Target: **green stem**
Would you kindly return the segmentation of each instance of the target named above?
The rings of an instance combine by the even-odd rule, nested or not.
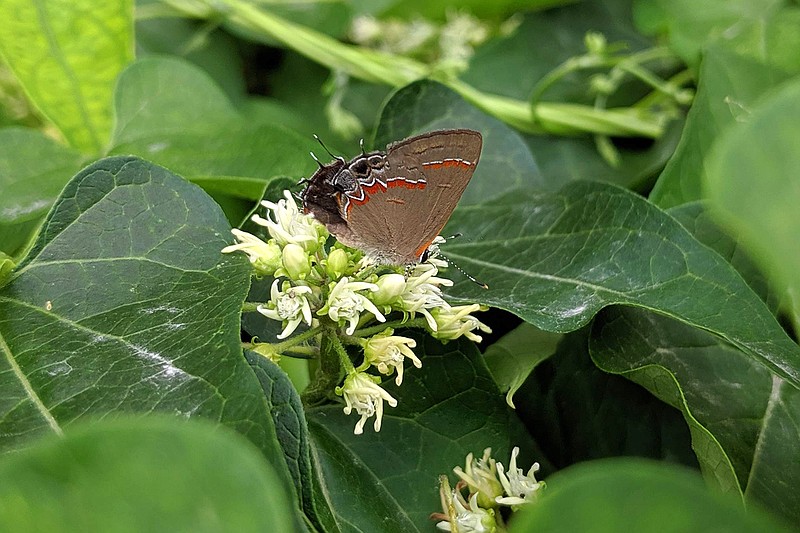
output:
[[[286,349],[283,353],[288,356],[303,359],[313,359],[319,356],[319,348],[312,346],[297,346]],[[296,356],[291,355],[296,353]]]
[[[218,0],[213,4],[200,3],[208,12],[203,12],[196,2],[185,0],[164,0],[173,8],[191,17],[203,13],[207,18],[222,14],[230,22],[256,34],[269,36],[308,58],[329,68],[369,82],[386,84],[398,88],[428,76],[444,84],[484,111],[523,131],[531,133],[576,134],[589,132],[619,136],[659,137],[663,129],[661,120],[632,110],[594,110],[590,107],[574,104],[541,103],[532,109],[530,102],[482,92],[455,78],[431,71],[427,65],[406,57],[346,44],[309,28],[285,20],[242,0]],[[211,5],[221,8],[216,13],[211,11]],[[578,117],[569,117],[575,111]]]
[[[302,394],[302,400],[305,405],[314,405],[320,403],[328,398],[340,382],[342,374],[353,371],[354,367],[345,349],[337,335],[336,324],[325,322],[321,336],[318,363],[319,365],[311,382]]]
[[[394,329],[399,327],[418,328],[427,328],[427,322],[423,317],[410,320],[397,320],[379,324],[358,330],[356,330],[350,338],[363,338],[372,336],[383,331],[388,327],[390,327]]]
[[[244,302],[242,305],[242,312],[244,313],[248,313],[257,312],[257,307],[262,304],[254,302]]]
[[[316,327],[309,329],[282,342],[272,344],[273,347],[279,354],[298,345],[312,338],[320,333],[322,329],[321,325]]]

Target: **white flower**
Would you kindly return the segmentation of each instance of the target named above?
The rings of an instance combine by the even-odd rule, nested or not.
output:
[[[376,432],[380,431],[383,413],[383,402],[385,401],[392,407],[397,406],[397,401],[377,384],[379,378],[371,376],[363,372],[354,372],[347,376],[342,387],[336,387],[336,393],[344,397],[346,404],[343,410],[345,414],[349,415],[353,409],[361,416],[354,429],[354,434],[362,434],[365,423],[368,418],[375,416],[374,428]]]
[[[256,236],[246,232],[236,229],[232,229],[231,232],[239,242],[236,244],[227,246],[222,249],[222,253],[230,253],[236,251],[242,251],[246,253],[250,262],[258,270],[267,275],[272,275],[281,264],[281,249],[277,244],[271,241],[265,242]]]
[[[451,340],[456,339],[462,335],[475,342],[481,342],[483,338],[472,332],[477,329],[487,333],[491,333],[491,328],[481,322],[470,314],[470,313],[485,309],[479,304],[468,305],[448,308],[438,308],[433,310],[432,315],[438,327],[431,334],[441,340]]]
[[[378,291],[378,286],[372,283],[362,282],[350,282],[348,277],[342,277],[330,292],[326,305],[320,310],[318,314],[327,314],[333,321],[338,322],[343,319],[349,323],[345,333],[352,335],[358,325],[361,312],[366,311],[370,312],[381,322],[385,322],[385,318],[374,304],[365,296],[356,292],[363,290]]]
[[[440,286],[449,286],[453,284],[451,280],[435,277],[438,271],[434,265],[425,263],[417,266],[412,276],[408,278],[405,290],[400,298],[399,308],[413,317],[415,313],[419,312],[425,317],[431,330],[436,332],[437,324],[429,310],[437,308],[450,309],[449,305],[443,298]]]
[[[456,516],[454,520],[455,524],[451,524],[450,520],[437,523],[437,528],[446,531],[456,531],[459,533],[490,533],[496,531],[496,521],[494,517],[494,511],[481,508],[477,503],[478,495],[476,494],[472,495],[467,503],[459,491],[455,490],[452,493],[452,501]]]
[[[310,326],[312,319],[311,308],[306,295],[312,293],[312,289],[307,286],[290,286],[289,282],[284,282],[284,292],[278,290],[279,280],[275,279],[271,287],[271,298],[268,306],[258,305],[257,311],[267,317],[275,320],[286,321],[287,323],[284,329],[276,338],[283,339],[292,334],[300,323],[304,321]]]
[[[393,336],[393,328],[388,328],[382,332],[364,341],[364,349],[365,361],[375,366],[379,372],[385,375],[389,375],[396,369],[397,373],[396,384],[401,386],[403,375],[403,366],[404,358],[408,357],[417,368],[421,368],[422,363],[410,348],[416,347],[416,340],[400,336]]]
[[[519,448],[515,446],[512,451],[508,473],[506,474],[502,463],[496,463],[499,478],[506,495],[505,497],[498,497],[494,500],[500,504],[514,506],[533,503],[538,496],[540,490],[544,487],[545,482],[535,480],[535,473],[541,468],[537,462],[533,464],[526,475],[516,466],[516,458],[519,452]]]
[[[503,486],[497,478],[497,472],[495,460],[491,458],[491,448],[485,448],[482,458],[475,460],[472,453],[468,454],[464,470],[459,467],[455,467],[454,471],[458,477],[466,483],[472,493],[478,494],[480,506],[487,508],[495,506],[495,498],[503,495]]]
[[[280,200],[276,203],[265,201],[261,202],[263,206],[268,208],[267,218],[263,218],[256,214],[251,217],[254,222],[267,228],[270,234],[281,247],[291,243],[301,245],[306,251],[313,252],[317,250],[320,244],[328,234],[324,226],[317,221],[311,216],[300,212],[294,199],[289,191],[284,191],[285,199]]]

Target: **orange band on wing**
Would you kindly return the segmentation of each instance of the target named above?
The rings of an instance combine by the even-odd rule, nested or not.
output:
[[[379,192],[384,192],[389,189],[396,187],[402,187],[408,189],[423,189],[426,187],[426,183],[423,179],[416,182],[412,182],[402,178],[398,178],[387,181],[386,187],[382,182],[378,181],[371,185],[362,188],[365,198],[358,200],[351,198],[346,210],[346,216],[349,217],[350,211],[354,205],[363,205],[369,202],[371,194],[372,195]]]

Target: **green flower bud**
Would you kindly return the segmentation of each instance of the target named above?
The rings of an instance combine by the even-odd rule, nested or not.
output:
[[[289,278],[296,280],[304,279],[311,272],[311,265],[309,257],[303,247],[297,244],[289,243],[283,248],[282,259],[283,266]]]
[[[587,32],[584,38],[584,44],[588,52],[593,55],[603,55],[606,51],[607,42],[605,37],[602,33],[594,32]]]
[[[261,250],[259,255],[253,263],[254,268],[261,274],[272,276],[282,263],[282,252],[280,246],[271,240]]]
[[[390,305],[406,290],[406,280],[404,276],[400,274],[384,274],[376,281],[379,290],[369,295],[371,300],[378,305]]]
[[[348,272],[349,260],[347,253],[343,250],[335,247],[330,253],[327,259],[326,270],[330,278],[336,280]]]

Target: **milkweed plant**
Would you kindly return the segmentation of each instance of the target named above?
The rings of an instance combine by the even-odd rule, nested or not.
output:
[[[284,198],[276,202],[262,201],[267,216],[253,215],[252,222],[265,228],[270,238],[265,241],[255,235],[236,229],[231,230],[238,242],[223,249],[224,253],[243,252],[247,254],[255,277],[273,277],[268,301],[256,303],[254,309],[266,319],[281,322],[282,329],[274,343],[261,338],[247,347],[276,363],[283,356],[320,356],[320,371],[304,393],[304,400],[313,404],[333,392],[344,400],[344,413],[360,416],[353,432],[361,434],[367,421],[374,416],[373,429],[380,432],[385,403],[394,408],[398,401],[381,386],[383,380],[393,376],[398,387],[403,382],[405,360],[420,369],[423,361],[414,354],[415,339],[395,334],[396,327],[419,328],[445,343],[463,336],[475,342],[481,342],[480,332],[491,333],[491,329],[472,314],[487,308],[478,304],[452,306],[444,298],[442,288],[452,286],[452,281],[438,275],[448,263],[436,254],[442,237],[435,240],[428,260],[410,267],[379,265],[367,254],[332,240],[327,229],[311,215],[302,212],[290,192],[285,190]]]

